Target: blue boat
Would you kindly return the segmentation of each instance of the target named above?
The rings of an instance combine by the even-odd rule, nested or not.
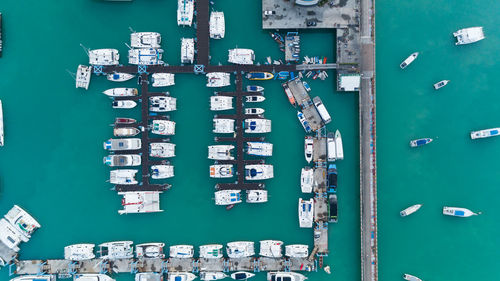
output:
[[[248,74],[247,72],[246,78],[250,80],[269,80],[275,77],[274,76],[272,73],[266,72],[249,72]]]
[[[327,177],[327,181],[328,187],[327,191],[331,193],[335,193],[337,188],[337,171],[336,166],[335,164],[331,164],[328,166]]]
[[[434,140],[431,138],[420,138],[422,139],[418,139],[410,141],[410,146],[413,147],[417,147],[425,145],[432,142]]]
[[[311,132],[312,129],[310,127],[305,117],[302,112],[298,111],[297,114],[297,116],[304,129],[307,133]]]
[[[288,71],[282,71],[278,73],[277,78],[283,80],[284,80],[288,79],[289,75],[290,75]]]
[[[264,91],[264,87],[256,85],[249,85],[246,88],[248,93],[249,92],[260,92]]]

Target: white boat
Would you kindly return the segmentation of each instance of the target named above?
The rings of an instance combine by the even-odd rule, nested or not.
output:
[[[309,255],[308,246],[303,244],[292,244],[294,245],[289,245],[285,246],[285,255],[289,257],[296,258],[307,258]]]
[[[175,133],[175,124],[177,124],[173,121],[165,120],[153,120],[151,129],[151,133],[159,135],[174,135]]]
[[[186,272],[181,272],[169,271],[167,277],[167,281],[191,281],[195,279],[196,279],[196,275],[192,274],[194,273]],[[180,1],[182,0],[178,0]],[[183,0],[185,1],[187,0]]]
[[[135,166],[140,166],[141,164],[141,159],[140,155],[136,154],[131,154],[133,155],[111,155],[104,157],[103,162],[107,165],[112,167]]]
[[[10,281],[56,281],[57,279],[55,275],[23,275],[10,279]]]
[[[130,100],[120,100],[116,101],[113,101],[112,103],[112,107],[116,109],[129,109],[133,108],[138,104],[134,101]]]
[[[437,90],[447,85],[450,81],[451,80],[442,80],[438,82],[433,85],[435,89],[436,90]]]
[[[235,280],[245,280],[255,276],[255,274],[253,273],[243,271],[239,271],[231,274],[231,278]]]
[[[3,105],[1,99],[0,102],[0,146],[4,146],[4,130],[3,113]]]
[[[337,157],[336,146],[335,136],[333,132],[329,132],[327,135],[327,159],[329,162],[333,162],[336,161]]]
[[[175,149],[176,145],[172,143],[162,142],[153,142],[155,143],[150,143],[150,147],[149,154],[152,157],[164,158],[175,157]]]
[[[261,95],[249,95],[251,96],[246,96],[245,101],[248,102],[261,102],[265,100],[265,97]]]
[[[5,233],[0,233],[0,240],[7,246],[12,245],[15,247],[8,247],[14,249],[21,241],[26,242],[30,241],[31,236],[41,225],[28,213],[20,207],[18,205],[14,205],[7,213],[2,220],[2,226],[10,225],[12,227],[6,227]],[[14,241],[13,235],[20,240],[18,241]],[[3,239],[4,234],[7,235],[6,239],[8,242]],[[18,247],[16,251],[19,251]]]
[[[282,241],[274,240],[264,240],[260,241],[260,250],[259,255],[261,256],[275,258],[281,258],[282,256],[282,249],[283,243]]]
[[[456,37],[457,42],[454,44],[458,45],[461,45],[474,43],[484,39],[485,38],[483,30],[483,27],[469,27],[471,28],[467,28],[461,29],[453,33],[453,36]]]
[[[248,180],[260,180],[269,179],[274,177],[273,166],[274,165],[262,164],[256,164],[252,165],[245,165],[245,179]]]
[[[161,34],[157,32],[132,32],[130,38],[130,47],[135,48],[160,48],[161,46]]]
[[[151,75],[152,79],[152,86],[155,87],[165,87],[175,85],[175,75],[171,73],[155,73]]]
[[[400,68],[403,69],[404,69],[410,64],[418,57],[419,53],[420,52],[417,52],[413,53],[400,64]]]
[[[273,150],[273,145],[272,143],[262,142],[247,142],[247,154],[251,155],[260,156],[272,156]]]
[[[126,73],[122,73],[114,72],[115,73],[111,73],[107,74],[107,80],[115,82],[122,82],[130,80],[135,77],[133,74]]]
[[[233,105],[233,97],[225,96],[211,96],[210,101],[210,108],[212,111],[216,111],[229,110],[234,108]]]
[[[225,273],[221,272],[208,272],[202,271],[204,272],[200,272],[200,279],[203,280],[209,281],[212,280],[218,280],[226,278],[227,276]]]
[[[410,215],[417,211],[421,208],[422,204],[415,204],[401,211],[400,214],[403,217]]]
[[[65,247],[64,250],[64,258],[67,260],[76,261],[80,261],[89,260],[95,258],[94,250],[95,244],[73,244],[75,245],[70,245]]]
[[[314,220],[313,221],[314,213],[314,199],[306,200],[301,199],[303,198],[299,198],[298,206],[298,210],[299,224],[301,228],[312,228]]]
[[[114,128],[113,131],[114,136],[121,137],[137,136],[140,132],[140,130],[136,128],[132,127],[122,127],[118,128]]]
[[[126,259],[133,258],[133,252],[132,241],[117,241],[115,242],[111,242],[103,243],[99,245],[99,250],[96,252],[99,254],[99,258],[104,259],[112,260],[119,259]]]
[[[473,212],[470,210],[465,208],[455,207],[445,207],[447,206],[443,207],[443,215],[455,216],[460,217],[469,217],[471,216],[480,214],[480,212],[478,213]]]
[[[234,169],[232,164],[218,164],[214,165],[210,165],[210,177],[213,178],[229,178],[233,177],[234,173]]]
[[[277,280],[286,281],[302,281],[307,279],[308,278],[299,273],[293,272],[268,272],[267,275],[267,280],[270,281],[279,281]]]
[[[493,128],[476,131],[472,131],[470,134],[471,139],[486,138],[500,135],[500,127],[496,127],[498,128]]]
[[[214,118],[213,121],[213,132],[216,133],[234,133],[234,126],[235,120],[231,119],[224,119]]]
[[[127,138],[123,139],[110,139],[107,141],[103,143],[103,145],[105,150],[114,151],[135,150],[137,150],[141,148],[141,139],[139,138]]]
[[[183,25],[184,26],[191,26],[192,24],[194,12],[194,0],[178,0],[177,18],[177,22],[179,26]],[[184,280],[180,280],[178,281],[182,281]]]
[[[139,258],[158,258],[162,259],[166,256],[163,252],[163,247],[166,245],[163,243],[143,243],[145,244],[140,244],[136,245],[136,257]]]
[[[150,103],[149,110],[152,112],[166,112],[175,111],[176,109],[176,98],[168,96],[152,96],[148,98]]]
[[[120,58],[118,50],[114,49],[97,49],[93,50],[89,50],[88,54],[89,58],[89,65],[105,66],[118,65],[119,63],[119,58]]]
[[[203,245],[199,247],[199,254],[200,258],[212,259],[217,258],[217,259],[223,257],[223,250],[222,252],[223,245],[217,244],[210,244],[208,245]]]
[[[220,39],[224,38],[225,34],[225,20],[224,13],[222,12],[212,12],[210,16],[209,24],[209,28],[210,38],[215,39]]]
[[[268,191],[266,190],[247,190],[246,193],[247,193],[246,200],[247,203],[264,203],[268,201]]]
[[[74,281],[115,281],[115,279],[114,279],[109,276],[105,274],[75,274],[73,280]]]
[[[248,241],[236,241],[238,242],[233,242],[227,243],[226,251],[229,258],[238,258],[249,257],[255,255],[254,242]]]
[[[314,177],[314,171],[312,168],[308,167],[304,167],[301,171],[301,191],[304,193],[311,193],[315,184]]]
[[[161,192],[155,191],[146,191],[144,192],[118,192],[118,196],[119,195],[123,196],[122,203],[123,209],[118,211],[119,214],[140,213],[145,213],[160,212],[164,211],[160,209],[160,200],[159,196]]]
[[[264,109],[260,108],[245,108],[245,114],[250,115],[259,115],[264,113],[265,111]]]
[[[252,118],[250,119],[245,119],[244,123],[245,133],[267,133],[271,132],[271,120],[267,119],[260,119]]]
[[[208,159],[217,160],[234,160],[234,158],[231,154],[231,150],[234,149],[234,145],[211,145],[213,146],[208,146]]]
[[[158,273],[154,272],[144,272],[140,273],[136,273],[135,277],[135,281],[163,281],[163,274]]]
[[[195,50],[194,39],[192,38],[182,38],[181,41],[181,63],[186,63],[191,64],[194,62]]]
[[[215,194],[215,204],[218,205],[230,205],[243,202],[241,200],[241,190],[222,190],[220,191],[216,191]]]
[[[91,66],[79,65],[77,71],[75,78],[75,82],[76,88],[83,88],[87,90],[89,86],[92,72],[92,68]]]
[[[120,97],[137,96],[138,94],[138,90],[135,88],[111,88],[113,89],[108,89],[102,92],[106,95],[112,97]]]
[[[175,246],[170,246],[169,251],[171,259],[172,258],[192,258],[194,254],[194,247],[191,245],[173,245]]]
[[[152,165],[151,168],[151,177],[154,179],[163,179],[170,178],[174,176],[174,166],[172,165]]]
[[[306,161],[309,163],[312,161],[314,148],[313,145],[314,142],[312,137],[310,136],[306,136],[305,139],[304,147],[305,157]]]
[[[255,54],[253,50],[251,49],[236,48],[234,49],[230,49],[228,52],[228,61],[231,63],[242,65],[253,65],[255,58]]]
[[[162,65],[165,63],[160,59],[162,59],[163,49],[158,49],[151,48],[147,49],[129,49],[128,54],[128,60],[129,64],[138,65]]]
[[[248,85],[246,88],[247,92],[260,92],[264,91],[264,87],[257,85]]]
[[[307,134],[308,133],[312,131],[312,130],[305,116],[301,111],[297,111],[297,117],[298,119]]]
[[[135,174],[136,175],[138,171],[133,169],[121,169],[117,170],[111,170],[110,173],[110,182],[111,184],[124,185],[133,185],[138,184],[138,182],[135,178]]]
[[[222,87],[229,86],[230,84],[230,75],[229,73],[219,72],[211,72],[206,74],[207,79],[207,83],[206,86],[209,87]]]
[[[408,274],[404,274],[403,277],[403,279],[410,281],[422,281],[421,279],[415,276]]]
[[[343,146],[341,134],[339,130],[336,130],[335,137],[336,156],[337,161],[338,160],[342,160],[344,159]]]

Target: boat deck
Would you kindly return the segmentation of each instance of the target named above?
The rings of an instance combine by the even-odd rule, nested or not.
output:
[[[318,166],[322,164],[326,164],[327,160],[327,138],[325,137],[322,137],[318,138],[314,138],[313,143],[313,148],[314,146],[313,153],[313,160],[316,164]]]
[[[326,182],[327,174],[327,169],[323,167],[316,167],[313,174],[314,178],[314,181],[318,184],[314,186],[314,188],[313,192],[316,193],[322,193],[326,192],[327,188],[327,180]]]
[[[302,111],[312,130],[316,131],[320,129],[325,125],[314,105],[306,89],[300,79],[296,77],[296,79],[289,81],[286,83],[290,90],[297,103],[300,107]]]

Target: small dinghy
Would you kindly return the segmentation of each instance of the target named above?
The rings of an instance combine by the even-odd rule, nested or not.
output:
[[[451,80],[443,80],[441,81],[440,81],[434,84],[435,91],[436,90],[437,90],[447,85],[450,81]]]
[[[243,271],[239,271],[231,274],[230,277],[235,280],[245,280],[255,276],[255,274],[253,273]]]
[[[434,140],[431,138],[420,138],[422,139],[418,139],[410,141],[410,147],[417,147],[425,145],[430,143]]]
[[[126,137],[135,136],[139,134],[140,132],[140,130],[136,128],[132,127],[124,127],[120,128],[116,128],[113,130],[114,136],[119,137]]]
[[[403,217],[410,215],[417,211],[421,208],[422,204],[416,204],[407,208],[400,212],[400,215]]]
[[[116,109],[129,109],[133,108],[138,104],[134,101],[130,100],[121,100],[117,101],[113,101],[112,103],[112,107]]]
[[[413,53],[400,64],[400,68],[403,69],[404,69],[410,64],[418,57],[419,53],[420,52],[417,52]]]
[[[410,281],[422,281],[421,279],[415,276],[408,274],[404,274],[403,277],[403,279]]]
[[[122,82],[127,81],[135,77],[134,76],[134,75],[126,73],[115,73],[117,72],[113,73],[107,74],[107,80],[115,82]]]

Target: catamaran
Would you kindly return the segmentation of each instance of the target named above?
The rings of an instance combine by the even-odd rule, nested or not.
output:
[[[122,82],[127,81],[135,77],[133,74],[125,73],[113,72],[115,73],[110,73],[106,75],[107,79],[107,80],[115,82]]]
[[[212,12],[210,16],[209,25],[209,32],[210,38],[215,39],[220,39],[224,38],[225,34],[225,20],[224,13],[222,12]]]
[[[216,133],[234,133],[234,126],[235,120],[231,119],[226,119],[214,118],[213,121],[213,132]]]
[[[181,41],[181,63],[185,63],[192,64],[194,61],[195,52],[194,39],[192,38],[182,38]]]
[[[160,209],[160,201],[159,194],[162,192],[154,191],[147,191],[145,192],[120,192],[117,194],[123,196],[122,203],[123,209],[118,211],[119,214],[140,213],[145,213],[160,212],[164,211]]]
[[[135,178],[135,174],[136,175],[138,171],[133,169],[121,169],[117,170],[111,170],[110,173],[110,182],[111,184],[122,185],[134,185],[138,184],[138,182]]]
[[[88,54],[89,58],[89,64],[92,65],[101,66],[105,66],[118,65],[119,63],[119,58],[120,58],[118,50],[114,49],[97,49],[93,50],[89,50]]]
[[[271,120],[267,119],[259,119],[253,118],[251,119],[245,119],[244,123],[245,133],[267,133],[271,132]]]
[[[413,53],[400,64],[401,69],[404,69],[410,64],[418,57],[419,53],[420,52],[416,52],[414,53]]]
[[[219,72],[206,73],[207,81],[206,87],[222,87],[229,86],[230,84],[230,75],[229,73]]]
[[[305,158],[308,163],[309,163],[312,161],[313,155],[314,146],[313,145],[314,142],[312,137],[311,136],[307,136],[305,137],[304,148]]]
[[[290,281],[302,281],[307,279],[308,278],[299,273],[291,272],[268,272],[267,275],[267,280],[270,281],[276,281],[280,280],[285,281],[285,280]]]
[[[216,258],[218,259],[223,257],[223,253],[222,248],[223,250],[223,245],[217,244],[210,244],[208,245],[203,245],[199,247],[200,258],[212,259]]]
[[[241,190],[221,190],[215,192],[215,204],[218,205],[231,205],[239,203],[241,203]]]
[[[92,72],[92,68],[91,66],[79,65],[77,71],[75,78],[75,82],[76,88],[83,88],[87,90],[89,86]]]
[[[177,18],[177,22],[179,26],[183,25],[184,26],[191,26],[192,24],[194,12],[194,0],[178,0]]]
[[[234,173],[234,169],[232,164],[218,164],[214,165],[210,165],[210,177],[213,178],[229,178],[233,177]]]
[[[95,258],[94,250],[95,244],[73,244],[75,245],[70,245],[65,247],[64,250],[64,257],[66,260],[77,261],[89,260]]]
[[[130,38],[130,46],[133,48],[160,48],[161,46],[161,34],[157,32],[132,32]]]
[[[226,251],[229,258],[238,258],[249,257],[255,255],[254,244],[254,242],[248,241],[236,241],[238,242],[233,242],[227,243]]]
[[[208,159],[217,160],[234,160],[234,158],[231,154],[231,150],[235,148],[234,145],[210,145],[212,146],[208,146]]]
[[[435,91],[436,90],[437,90],[447,85],[450,81],[451,80],[442,80],[434,84]]]
[[[149,99],[150,104],[149,109],[151,112],[168,112],[177,110],[176,105],[176,98],[168,96],[153,96],[149,97]]]
[[[148,49],[129,49],[128,54],[129,64],[138,65],[162,65],[165,63],[160,59],[162,59],[163,49],[158,49],[150,48]]]
[[[133,241],[118,241],[112,242],[103,243],[99,245],[99,249],[97,252],[100,259],[116,260],[117,259],[126,259],[133,258],[133,246],[132,248]]]
[[[246,78],[250,80],[269,80],[274,78],[274,76],[272,73],[266,72],[249,72],[248,74],[247,72]]]
[[[264,203],[268,201],[268,194],[267,190],[247,190],[246,193],[247,193],[246,200],[247,203]]]
[[[273,166],[274,165],[262,164],[256,164],[252,165],[245,165],[245,179],[248,180],[262,180],[269,179],[274,177]]]
[[[285,246],[285,255],[289,257],[296,258],[305,258],[309,256],[308,246],[303,244],[292,244],[294,245],[289,245]]]
[[[260,156],[272,156],[273,149],[273,145],[272,143],[260,142],[247,142],[247,154],[251,155]]]
[[[417,147],[425,145],[430,143],[434,140],[431,138],[420,138],[422,139],[418,139],[410,141],[410,147]]]
[[[140,273],[136,273],[135,276],[135,281],[163,281],[163,274],[154,272],[142,272]]]
[[[132,166],[140,166],[141,164],[141,159],[140,155],[136,154],[127,155],[125,154],[123,155],[110,155],[103,158],[103,162],[107,165],[112,167],[117,166],[115,167]]]
[[[253,50],[252,49],[236,48],[234,49],[230,49],[228,52],[228,62],[241,65],[253,65],[255,58],[255,54]]]
[[[260,248],[259,255],[265,257],[277,258],[281,258],[282,256],[282,251],[283,241],[273,240],[263,240],[261,241],[260,242]]]
[[[170,246],[169,251],[171,259],[172,258],[192,258],[194,254],[194,247],[191,245],[173,245],[175,246]]]
[[[175,127],[176,123],[174,121],[164,120],[153,120],[151,129],[151,133],[159,135],[174,135],[175,133]]]
[[[152,142],[154,143],[150,143],[149,151],[149,155],[152,157],[165,158],[175,157],[175,149],[176,145],[172,143],[162,142]]]
[[[175,85],[175,75],[171,73],[156,73],[152,74],[152,86],[155,87],[165,87]]]
[[[137,128],[131,127],[122,127],[118,128],[114,128],[113,131],[114,136],[120,137],[124,137],[135,136],[139,134],[140,132],[141,131]]]
[[[313,225],[314,219],[313,221],[314,213],[314,199],[306,200],[301,199],[303,198],[299,198],[298,209],[299,224],[301,228],[311,228]]]
[[[483,27],[469,27],[471,28],[467,28],[461,29],[453,33],[453,36],[456,37],[457,42],[454,44],[458,45],[461,45],[474,43],[484,39],[485,38],[483,30]]]
[[[151,168],[151,177],[154,179],[165,179],[170,178],[174,176],[174,166],[172,165],[152,165]]]
[[[225,273],[221,272],[214,272],[202,271],[204,272],[200,272],[200,279],[205,281],[218,280],[226,278],[227,276]]]
[[[141,139],[139,138],[128,138],[124,139],[110,139],[107,141],[103,143],[104,149],[107,150],[114,151],[133,150],[137,150],[141,148]]]
[[[304,193],[311,193],[315,184],[314,177],[314,171],[312,168],[308,167],[304,167],[301,171],[301,191]]]
[[[116,101],[113,101],[112,103],[112,107],[116,109],[129,109],[133,108],[138,105],[137,104],[135,101],[131,100],[120,100]]]
[[[196,275],[192,274],[194,273],[186,272],[178,272],[172,271],[168,273],[167,281],[191,281],[195,279],[196,279]]]
[[[225,96],[211,96],[210,99],[210,108],[212,111],[216,111],[229,110],[234,108],[233,105],[233,97]]]
[[[401,211],[400,214],[403,217],[410,215],[417,211],[421,208],[422,204],[415,204]]]
[[[245,280],[255,276],[255,274],[253,273],[243,271],[239,271],[231,274],[231,278],[235,280]]]
[[[461,217],[469,217],[471,216],[480,214],[480,212],[478,213],[473,212],[470,210],[465,208],[455,207],[449,207],[445,206],[444,208],[443,206],[443,214],[445,215]]]
[[[343,160],[344,158],[343,148],[342,139],[341,135],[339,130],[336,130],[335,137],[336,160]]]
[[[472,131],[470,134],[471,139],[486,138],[500,135],[500,127],[496,127],[498,128],[493,128],[476,131]]]

